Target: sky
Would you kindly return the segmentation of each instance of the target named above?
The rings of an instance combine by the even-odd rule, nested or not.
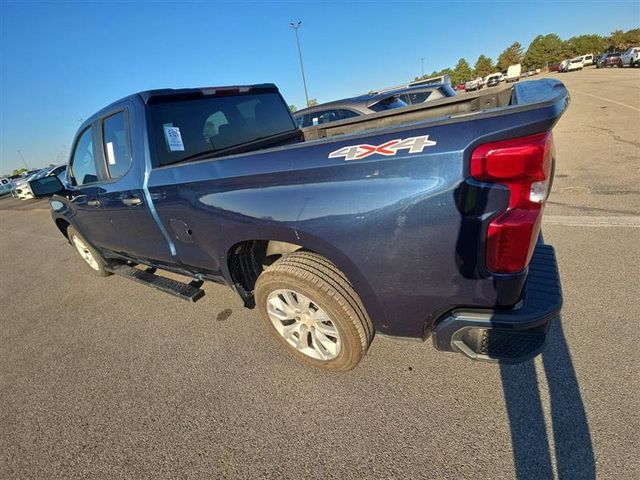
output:
[[[446,2],[127,2],[41,2],[0,0],[0,175],[25,166],[16,150],[20,150],[30,168],[63,162],[80,122],[114,100],[135,92],[150,89],[249,84],[270,82],[277,84],[288,103],[303,107],[305,100],[293,29],[289,28],[289,21],[303,21],[299,31],[309,96],[323,102],[407,82],[422,74],[423,57],[425,73],[454,66],[460,56],[468,59],[472,66],[480,53],[494,58],[515,40],[526,46],[538,34],[557,33],[564,39],[583,33],[609,34],[612,30],[637,28],[640,23],[640,10],[637,0],[596,2],[583,1],[479,2],[466,1]]]

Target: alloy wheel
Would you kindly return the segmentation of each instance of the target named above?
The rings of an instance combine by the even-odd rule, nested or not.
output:
[[[301,293],[288,289],[278,289],[270,293],[267,299],[267,312],[272,323],[277,332],[294,348],[306,355],[317,360],[328,361],[337,357],[341,350],[341,339],[337,328],[326,312],[310,299]]]
[[[94,256],[86,244],[78,236],[74,235],[72,237],[72,241],[75,247],[80,255],[92,269],[98,271],[100,268],[98,263]]]

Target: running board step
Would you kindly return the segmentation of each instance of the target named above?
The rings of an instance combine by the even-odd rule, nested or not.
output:
[[[155,269],[150,268],[146,270],[141,270],[125,264],[111,266],[108,270],[113,273],[157,289],[166,293],[191,302],[195,302],[204,296],[204,291],[198,287],[202,285],[202,282],[195,280],[190,283],[184,283],[154,274]]]

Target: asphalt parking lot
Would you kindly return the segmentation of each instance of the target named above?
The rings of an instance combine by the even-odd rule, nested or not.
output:
[[[266,334],[253,311],[245,310],[230,289],[207,283],[205,298],[193,305],[118,277],[95,278],[51,223],[46,202],[0,199],[0,478],[367,478],[640,478],[640,364],[638,360],[640,295],[640,69],[589,70],[558,75],[570,89],[573,103],[554,131],[559,160],[544,223],[545,240],[556,247],[565,296],[562,320],[553,325],[546,353],[534,361],[512,367],[470,362],[461,356],[436,352],[429,342],[417,343],[377,338],[360,366],[347,374],[330,375],[301,367]]]

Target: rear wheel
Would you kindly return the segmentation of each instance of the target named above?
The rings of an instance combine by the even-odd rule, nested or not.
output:
[[[294,252],[283,257],[266,269],[257,280],[255,291],[256,304],[265,326],[282,345],[303,364],[331,371],[347,371],[355,367],[366,353],[374,335],[373,326],[357,294],[343,273],[322,256],[308,252]]]
[[[67,234],[70,242],[74,247],[80,256],[96,275],[103,277],[110,275],[110,273],[106,268],[106,264],[101,255],[70,225],[67,230]]]

